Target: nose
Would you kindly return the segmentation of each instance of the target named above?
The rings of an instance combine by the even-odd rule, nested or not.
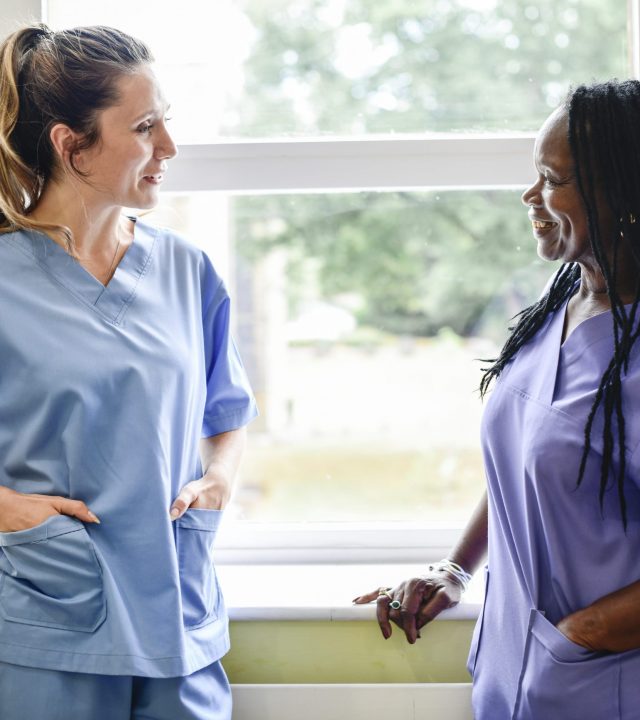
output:
[[[526,206],[540,206],[541,202],[540,189],[540,179],[530,186],[522,193],[521,198],[522,203]]]
[[[161,134],[156,135],[157,141],[155,149],[155,155],[157,159],[166,160],[173,158],[178,154],[178,149],[173,139],[166,126],[163,123]]]

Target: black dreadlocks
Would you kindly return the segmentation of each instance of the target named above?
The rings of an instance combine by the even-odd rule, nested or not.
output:
[[[616,289],[620,246],[623,241],[637,271],[640,270],[640,101],[640,81],[630,80],[621,82],[613,81],[580,86],[570,93],[565,103],[569,124],[568,136],[578,189],[586,212],[591,248],[605,279],[613,318],[614,352],[608,366],[603,374],[584,428],[585,441],[577,481],[578,487],[582,482],[591,445],[591,436],[595,416],[601,405],[604,415],[603,440],[599,498],[601,510],[610,476],[616,483],[624,528],[628,527],[624,488],[625,465],[625,419],[622,404],[622,378],[627,370],[631,350],[640,333],[640,323],[635,322],[640,299],[640,272],[638,272],[634,299],[630,309],[625,306]],[[581,272],[577,262],[561,265],[544,297],[515,316],[518,320],[499,355],[484,372],[480,386],[482,396],[522,346],[536,334],[549,314],[558,309],[573,293]],[[599,208],[609,211],[617,224],[612,237],[603,238],[598,213]],[[613,467],[616,450],[617,470]]]

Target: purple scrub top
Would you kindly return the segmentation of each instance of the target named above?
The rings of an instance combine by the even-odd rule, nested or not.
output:
[[[640,650],[614,654],[591,652],[567,639],[555,626],[562,618],[604,596],[640,579],[640,350],[636,344],[623,383],[627,452],[626,493],[628,526],[625,534],[615,483],[606,491],[602,511],[598,500],[602,445],[603,413],[598,411],[591,439],[592,447],[581,486],[575,487],[584,443],[584,427],[601,377],[613,354],[612,314],[608,311],[582,322],[562,345],[566,304],[550,316],[534,338],[522,348],[500,376],[485,410],[482,426],[482,442],[488,489],[489,515],[489,548],[485,603],[474,633],[468,666],[473,678],[473,705],[476,720],[610,720],[640,717]]]

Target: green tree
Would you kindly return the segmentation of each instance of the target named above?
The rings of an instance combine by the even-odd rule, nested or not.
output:
[[[240,135],[324,134],[519,130],[534,129],[560,101],[570,84],[625,74],[626,4],[595,0],[481,1],[337,0],[245,0],[244,9],[255,29],[255,44],[246,64],[244,95],[235,111],[242,124],[227,130]],[[463,335],[473,331],[494,294],[516,270],[535,263],[534,241],[516,192],[451,193],[368,193],[258,197],[235,200],[239,251],[253,257],[277,246],[289,248],[292,300],[296,294],[296,269],[309,258],[316,260],[320,289],[326,298],[353,291],[362,298],[361,321],[391,332],[430,335],[447,325]],[[530,300],[551,270],[542,267],[509,291]]]

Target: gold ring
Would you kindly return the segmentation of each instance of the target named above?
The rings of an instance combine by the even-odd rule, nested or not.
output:
[[[385,588],[381,587],[378,591],[378,598],[382,597],[386,597],[390,600],[393,600],[393,596],[390,593],[391,588]]]

